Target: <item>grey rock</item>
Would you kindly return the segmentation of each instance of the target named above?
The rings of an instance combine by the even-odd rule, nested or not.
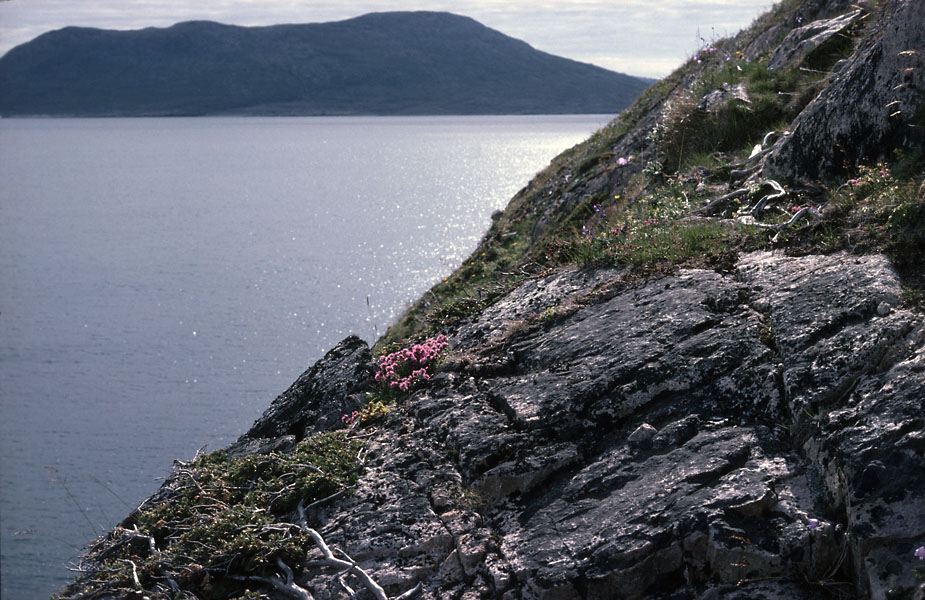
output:
[[[423,582],[423,597],[543,598],[747,598],[806,599],[819,597],[821,582],[840,577],[840,589],[855,589],[858,597],[884,597],[885,590],[914,588],[912,541],[925,539],[924,476],[920,473],[925,443],[922,388],[925,378],[925,336],[921,317],[895,306],[886,317],[876,311],[881,302],[893,303],[901,285],[885,258],[840,255],[793,258],[757,253],[742,257],[733,276],[692,269],[581,303],[553,327],[537,321],[501,338],[472,331],[492,332],[506,315],[521,317],[545,305],[541,289],[568,289],[560,298],[581,293],[578,276],[589,291],[601,279],[569,272],[523,287],[461,330],[453,351],[486,360],[498,354],[510,357],[507,369],[474,376],[444,371],[407,401],[372,438],[369,466],[354,496],[318,515],[328,541],[353,556],[395,595]],[[337,587],[321,578],[314,597],[335,599]],[[775,333],[773,346],[761,335],[769,326]]]
[[[580,293],[585,293],[593,287],[617,276],[620,271],[616,269],[582,270],[578,269],[566,269],[544,277],[530,280],[519,286],[500,300],[483,311],[475,322],[464,324],[454,335],[451,341],[454,346],[470,346],[476,343],[497,340],[509,333],[515,325],[530,317],[542,315],[547,309],[556,310]]]
[[[773,71],[786,67],[799,66],[802,61],[813,52],[820,48],[835,36],[840,34],[856,23],[863,15],[862,10],[856,10],[834,18],[818,20],[793,30],[788,34],[769,60],[768,69]]]
[[[925,4],[917,0],[896,0],[884,3],[872,26],[876,31],[865,36],[861,45],[823,90],[798,116],[792,124],[790,135],[784,136],[777,142],[764,165],[764,175],[787,182],[815,178],[830,179],[862,161],[871,162],[890,155],[895,148],[925,148],[925,134],[919,122],[925,90],[925,54],[921,50],[925,45]]]
[[[274,438],[286,435],[293,435],[300,440],[314,433],[335,428],[340,425],[341,417],[365,406],[365,399],[362,394],[370,385],[375,368],[371,353],[366,342],[355,336],[350,336],[341,342],[314,365],[307,370],[282,394],[273,403],[241,439]]]
[[[806,261],[775,259],[761,253],[743,260],[739,276],[750,281],[760,281],[771,306],[771,323],[785,360],[782,378],[785,394],[791,406],[792,428],[805,456],[822,470],[827,493],[853,533],[850,544],[859,586],[875,597],[884,597],[889,588],[910,588],[913,584],[911,552],[903,552],[910,539],[925,539],[925,472],[922,468],[925,447],[919,433],[925,426],[925,337],[922,320],[903,310],[893,310],[889,316],[880,316],[877,309],[884,300],[891,304],[901,285],[885,258],[879,256],[849,257],[843,255],[817,260],[810,270]],[[886,555],[906,567],[885,570]],[[860,295],[849,294],[844,288],[859,285]]]
[[[699,100],[695,108],[700,111],[707,112],[713,112],[730,101],[735,100],[749,105],[751,101],[748,95],[746,87],[744,83],[740,83],[734,85],[728,86],[712,91]]]
[[[265,454],[272,452],[290,452],[296,445],[297,441],[295,435],[283,435],[276,438],[256,438],[242,437],[226,449],[229,459],[237,459],[252,455]]]
[[[815,21],[829,19],[846,13],[857,7],[857,3],[852,0],[803,0],[798,6],[796,11],[792,12],[788,19],[776,21],[765,28],[759,28],[756,32],[744,31],[737,36],[744,47],[745,57],[750,61],[756,60],[772,51],[776,50],[782,40],[796,26]],[[749,34],[755,37],[748,38]]]
[[[312,509],[309,515],[330,546],[353,557],[393,598],[421,584],[419,598],[604,599],[754,598],[808,600],[836,587],[848,597],[879,598],[916,592],[914,550],[925,538],[925,321],[898,305],[900,282],[885,257],[839,254],[798,258],[755,252],[741,257],[732,275],[692,269],[646,282],[615,284],[620,272],[563,272],[527,283],[455,333],[452,353],[470,360],[448,360],[427,387],[400,401],[378,426],[363,433],[368,445],[366,468],[352,495]],[[260,422],[286,432],[285,415],[293,415],[301,432],[324,426],[326,410],[342,410],[331,396],[361,390],[371,362],[365,343],[349,338],[299,379],[299,393],[279,398]],[[303,577],[317,600],[333,600],[343,595],[336,573],[314,570]],[[231,448],[245,454],[296,442],[294,432],[276,438],[246,436]],[[551,302],[570,302],[571,309],[553,323],[527,318]],[[522,326],[498,336],[504,318],[523,320]],[[470,369],[504,356],[505,369]],[[877,310],[885,302],[892,308],[886,316]]]
[[[643,446],[649,443],[657,433],[657,430],[652,426],[646,423],[644,423],[638,427],[628,436],[627,441],[632,445],[639,446]]]

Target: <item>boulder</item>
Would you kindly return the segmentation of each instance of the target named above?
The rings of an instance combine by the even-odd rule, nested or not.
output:
[[[865,13],[859,9],[834,18],[818,20],[801,27],[791,30],[769,60],[768,69],[772,71],[787,67],[797,67],[811,54],[821,48],[835,36],[840,35],[860,20]]]
[[[286,435],[294,435],[297,441],[318,432],[339,426],[341,417],[365,406],[366,400],[362,393],[371,385],[375,365],[367,343],[356,336],[350,336],[341,342],[314,365],[305,371],[288,389],[275,399],[267,410],[238,442],[263,438],[276,438]]]
[[[721,88],[713,91],[705,95],[696,105],[696,109],[703,112],[712,112],[732,101],[737,101],[746,104],[750,104],[750,102],[745,83],[740,83],[733,85],[726,84]]]

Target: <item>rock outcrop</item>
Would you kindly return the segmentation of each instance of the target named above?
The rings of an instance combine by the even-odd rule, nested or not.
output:
[[[365,403],[359,388],[373,375],[372,355],[366,343],[356,336],[350,336],[327,353],[325,357],[300,376],[284,393],[279,396],[239,442],[278,438],[285,435],[292,435],[296,440],[301,440],[315,433],[333,428],[340,424],[341,415],[361,408]]]
[[[844,37],[844,32],[860,20],[865,13],[858,9],[830,19],[821,19],[790,31],[779,47],[773,53],[768,62],[768,70],[776,70],[798,64],[815,52],[819,51],[828,43],[838,36]]]
[[[830,82],[793,123],[790,133],[778,142],[765,166],[766,175],[789,181],[831,177],[862,161],[883,160],[894,148],[925,149],[925,16],[925,4],[917,0],[900,0],[886,3],[872,25],[874,29],[850,58],[837,66]]]
[[[849,597],[884,597],[916,586],[914,546],[925,540],[925,393],[925,325],[921,316],[898,307],[899,282],[884,257],[816,256],[788,258],[759,253],[743,256],[731,275],[693,269],[638,285],[624,283],[617,272],[570,271],[527,283],[508,301],[459,330],[449,359],[427,388],[404,400],[382,425],[370,432],[367,469],[354,495],[323,513],[321,533],[396,595],[423,582],[421,598],[819,598],[827,588]],[[340,598],[336,577],[311,579],[315,598]],[[523,316],[567,303],[573,307],[555,322]],[[337,386],[356,384],[347,376]]]

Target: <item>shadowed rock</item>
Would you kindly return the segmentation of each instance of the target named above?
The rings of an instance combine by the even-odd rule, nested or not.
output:
[[[239,441],[293,435],[299,440],[321,431],[331,429],[340,424],[341,417],[365,406],[365,397],[355,395],[366,389],[370,384],[374,370],[372,357],[367,343],[355,336],[350,336],[341,342],[314,365],[303,373],[288,389],[279,396]]]

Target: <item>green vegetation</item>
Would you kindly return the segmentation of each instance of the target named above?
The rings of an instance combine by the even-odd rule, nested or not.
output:
[[[204,598],[244,598],[246,579],[225,577],[229,572],[247,576],[268,577],[276,574],[275,560],[294,565],[304,563],[314,545],[310,538],[301,534],[293,515],[300,503],[304,506],[348,491],[359,478],[361,445],[341,431],[320,434],[299,444],[292,452],[249,456],[242,459],[231,459],[221,450],[178,465],[167,485],[170,494],[146,502],[130,517],[131,529],[120,527],[90,550],[88,558],[96,564],[93,572],[79,579],[74,586],[85,598],[96,592],[102,595],[130,593],[133,589],[160,587],[168,594],[172,581]]]
[[[611,205],[612,213],[599,204],[581,231],[557,242],[559,261],[585,267],[615,265],[651,272],[667,271],[680,266],[697,266],[723,269],[740,250],[781,249],[795,253],[847,251],[858,252],[882,252],[889,255],[910,286],[907,296],[910,302],[920,302],[925,262],[925,180],[921,171],[907,170],[903,177],[895,176],[885,163],[861,167],[857,176],[835,189],[819,188],[814,198],[783,196],[769,207],[772,215],[763,217],[766,227],[762,228],[741,217],[751,211],[756,198],[764,196],[759,188],[731,201],[718,218],[691,218],[690,209],[700,198],[689,174],[676,174],[640,193],[628,207]],[[785,226],[802,208],[811,208],[819,217]]]
[[[887,165],[860,166],[854,182],[818,183],[808,189],[776,191],[767,180],[744,185],[738,173],[756,163],[747,161],[756,145],[766,148],[822,89],[837,61],[848,56],[873,19],[865,19],[818,47],[798,66],[769,70],[770,50],[764,56],[746,57],[744,48],[774,27],[780,42],[793,27],[803,25],[800,0],[784,0],[736,38],[709,42],[678,71],[647,89],[629,108],[583,143],[563,153],[524,189],[495,221],[471,257],[409,309],[378,344],[380,348],[445,332],[484,310],[525,279],[564,265],[625,267],[636,277],[668,272],[682,266],[727,270],[740,252],[761,249],[800,253],[837,251],[883,252],[890,256],[908,284],[907,303],[922,305],[922,190],[925,162],[921,152],[895,156]],[[709,111],[697,107],[703,97],[718,89],[726,92]],[[709,211],[703,207],[735,190],[741,193]],[[777,43],[763,42],[773,50]]]

